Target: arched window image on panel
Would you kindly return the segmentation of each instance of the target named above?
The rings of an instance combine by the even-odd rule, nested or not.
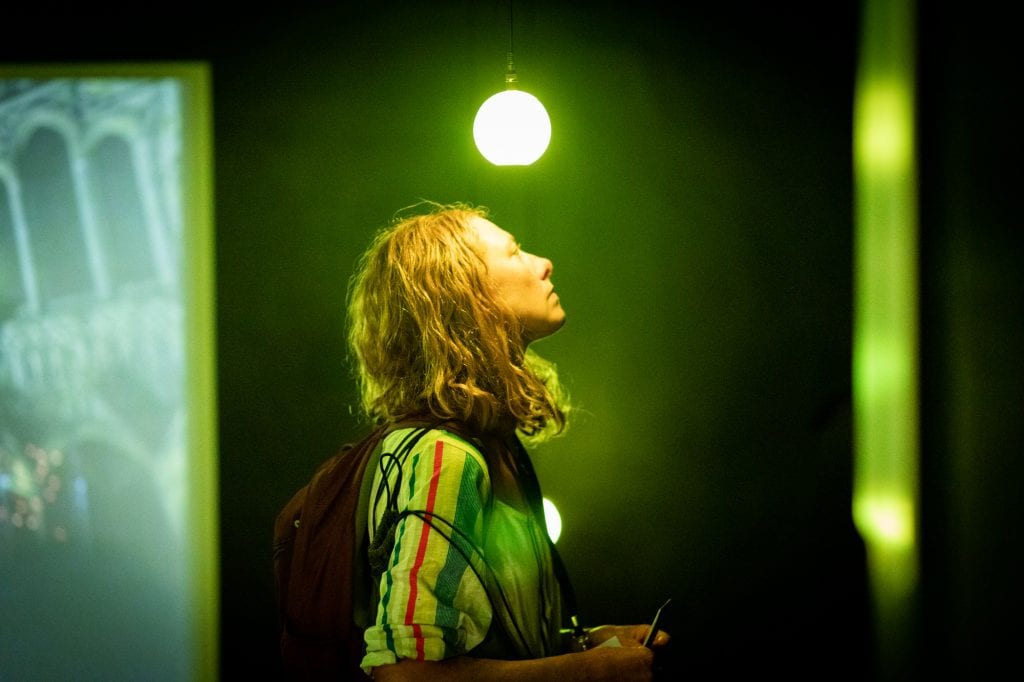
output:
[[[22,200],[43,306],[60,297],[86,293],[95,293],[86,244],[72,174],[72,166],[67,141],[53,129],[42,127],[34,131],[17,155],[16,166],[21,183]]]
[[[25,297],[22,280],[22,272],[19,262],[9,184],[0,176],[0,321],[6,320],[24,303]]]
[[[156,276],[153,247],[148,236],[137,175],[139,171],[134,167],[130,146],[124,138],[108,135],[87,154],[90,197],[101,249],[105,256],[105,265],[112,284],[115,288],[121,285],[154,280]]]
[[[57,77],[7,81],[0,67],[0,310],[0,680],[136,680],[179,682],[217,680],[218,638],[216,459],[212,334],[212,226],[210,220],[209,84],[205,66],[161,68],[150,78],[101,77]]]

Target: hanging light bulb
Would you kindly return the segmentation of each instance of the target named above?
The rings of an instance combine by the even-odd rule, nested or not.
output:
[[[481,106],[474,121],[473,131],[475,143],[483,156],[496,165],[530,165],[547,150],[551,135],[550,119],[542,103],[533,95],[518,89],[518,80],[514,65],[512,35],[512,12],[510,3],[510,40],[508,56],[508,66],[505,77],[506,89],[488,98]]]

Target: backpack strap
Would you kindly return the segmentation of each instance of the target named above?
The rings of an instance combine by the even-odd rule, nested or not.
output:
[[[368,553],[368,543],[367,532],[370,489],[383,452],[382,441],[370,456],[363,474],[355,517],[354,540],[355,551],[352,571],[353,591],[353,621],[364,630],[371,626],[375,618],[375,608],[378,597],[379,588],[371,573],[368,562],[364,560]]]
[[[575,592],[567,569],[554,543],[546,531],[546,518],[543,506],[543,498],[538,477],[527,452],[519,439],[515,438],[515,443],[512,452],[516,467],[520,474],[520,480],[527,502],[536,518],[545,530],[544,534],[547,539],[553,565],[568,611],[574,637],[581,642],[587,639],[579,618],[579,610]]]

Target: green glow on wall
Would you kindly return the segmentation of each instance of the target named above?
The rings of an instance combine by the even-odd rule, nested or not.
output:
[[[914,118],[913,6],[911,0],[866,0],[854,105],[855,249],[855,310],[853,352],[856,463],[853,502],[853,518],[866,544],[883,666],[900,665],[895,660],[905,656],[913,593],[917,582],[918,464],[919,453],[917,292],[918,288],[916,181]]]

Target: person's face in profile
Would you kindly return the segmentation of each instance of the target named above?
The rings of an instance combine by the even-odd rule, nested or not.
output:
[[[504,302],[524,327],[524,345],[554,333],[564,324],[566,316],[550,278],[553,266],[550,260],[534,255],[522,250],[513,236],[490,221],[480,217],[474,217],[468,226],[477,232],[482,257],[486,265],[489,277]]]

